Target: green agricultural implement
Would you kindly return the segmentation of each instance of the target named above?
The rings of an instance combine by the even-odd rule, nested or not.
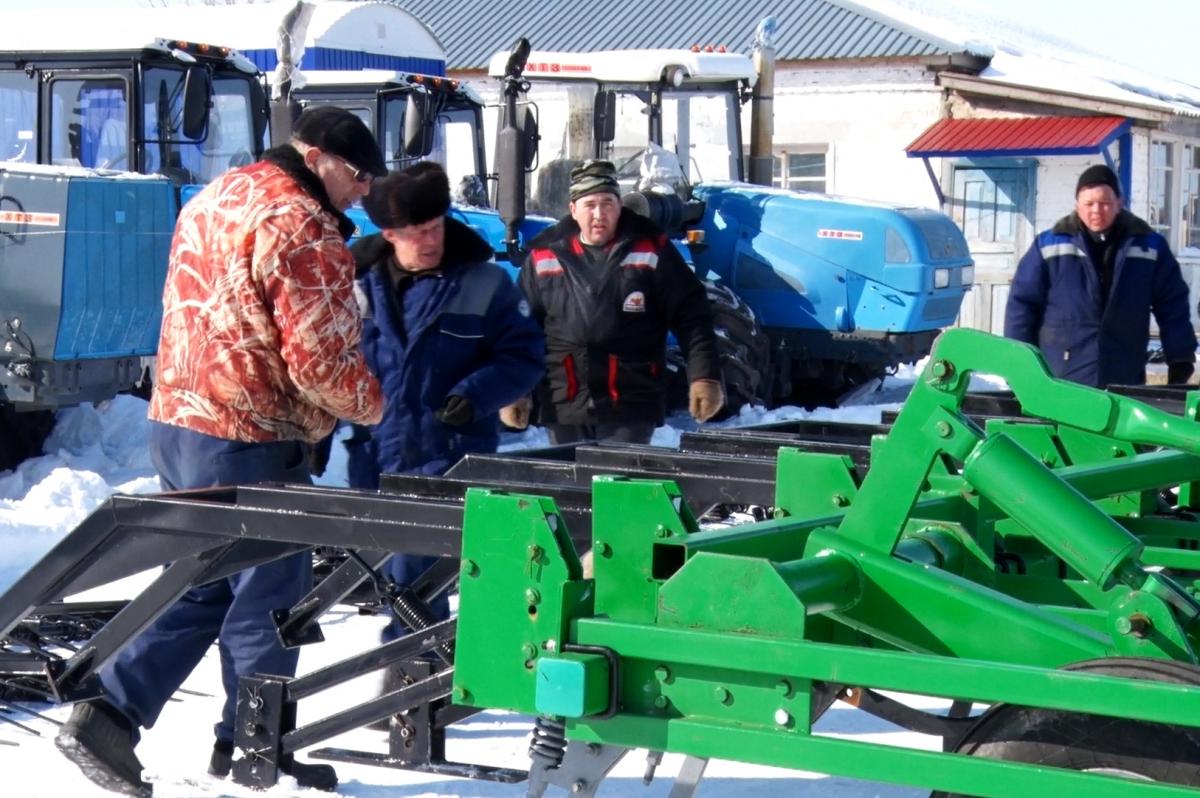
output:
[[[671,798],[692,796],[711,757],[933,789],[938,796],[1200,796],[1200,669],[1197,665],[1200,483],[1200,393],[1146,391],[1142,400],[1053,380],[1033,347],[957,328],[940,337],[926,371],[890,426],[800,421],[761,429],[684,433],[679,449],[595,446],[465,458],[442,477],[387,476],[379,493],[274,484],[111,499],[0,597],[0,697],[77,701],[96,695],[95,672],[189,587],[306,546],[338,547],[346,558],[298,606],[275,613],[280,637],[288,646],[320,642],[320,615],[370,583],[380,611],[393,612],[418,632],[293,679],[264,675],[241,680],[234,780],[261,787],[274,785],[282,758],[356,727],[389,718],[387,752],[319,748],[314,757],[506,782],[526,780],[531,798],[553,787],[590,797],[629,750],[647,749],[649,776],[665,751],[686,755]],[[446,761],[445,728],[483,709],[509,710],[536,717],[529,770]],[[919,733],[934,750],[841,739],[814,725],[835,702]],[[297,727],[299,700],[384,666],[393,670],[395,690]],[[127,605],[73,608],[63,596],[168,562],[161,576]],[[441,557],[411,589],[389,585],[376,570],[395,551]],[[457,584],[459,618],[432,624],[427,601]],[[1013,396],[982,396],[966,392],[973,372],[1003,376]],[[708,524],[716,506],[763,519],[742,525]]]
[[[1151,781],[1200,786],[1200,673],[1195,656],[1200,529],[1190,511],[1200,473],[1200,432],[1191,395],[1186,419],[1117,395],[1053,380],[1033,348],[969,330],[946,332],[888,435],[873,441],[870,469],[862,476],[846,456],[780,449],[772,520],[703,531],[671,482],[613,477],[594,481],[591,523],[595,578],[588,578],[553,501],[491,489],[471,489],[465,503],[454,702],[537,715],[531,795],[552,783],[588,795],[627,748],[688,754],[684,775],[694,783],[709,756],[983,796],[1080,795],[1117,797],[1195,795],[1198,791]],[[838,698],[944,739],[945,753],[897,748],[813,734],[813,722]],[[1029,419],[977,422],[961,411],[971,372],[1003,375]],[[919,712],[878,691],[945,697],[954,703],[946,716]],[[974,703],[991,705],[981,716],[963,712]],[[1174,507],[1161,492],[1181,487]]]

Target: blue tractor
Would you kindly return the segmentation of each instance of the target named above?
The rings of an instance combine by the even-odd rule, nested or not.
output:
[[[740,117],[758,76],[750,57],[732,53],[679,50],[647,50],[576,53],[531,51],[524,39],[513,52],[496,55],[488,71],[503,82],[504,112],[497,149],[500,215],[509,226],[508,246],[515,251],[526,237],[526,206],[550,218],[566,213],[569,170],[586,158],[605,158],[618,164],[627,206],[648,215],[673,234],[685,258],[706,282],[722,347],[730,411],[745,403],[834,404],[849,391],[927,354],[938,332],[955,321],[963,297],[973,281],[973,265],[964,236],[949,218],[939,212],[777,188],[745,182]],[[540,126],[541,160],[532,192],[525,191],[525,169],[531,164],[529,131]],[[540,98],[538,126],[528,123],[528,93]],[[562,136],[547,136],[550,118],[562,122]],[[770,159],[759,180],[770,183]]]
[[[267,122],[266,88],[258,69],[235,51],[180,41],[128,36],[126,42],[107,36],[99,49],[69,50],[54,40],[38,48],[39,29],[7,30],[27,44],[25,49],[0,49],[0,469],[10,468],[39,450],[53,423],[53,410],[86,401],[100,401],[143,384],[158,342],[162,289],[177,209],[199,186],[231,167],[259,158]]]

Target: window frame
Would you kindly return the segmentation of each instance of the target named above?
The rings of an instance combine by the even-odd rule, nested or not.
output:
[[[805,190],[820,193],[830,193],[833,178],[831,166],[832,162],[832,146],[828,144],[813,144],[795,144],[775,145],[772,150],[773,167],[772,172],[772,186],[788,190]],[[822,155],[824,168],[820,178],[793,178],[788,174],[789,158],[793,155]],[[810,187],[819,183],[820,189]]]
[[[1171,249],[1176,255],[1191,258],[1200,257],[1200,210],[1194,210],[1194,224],[1190,224],[1187,215],[1189,209],[1200,209],[1200,140],[1169,135],[1155,135],[1150,138],[1150,148],[1148,153],[1147,220],[1151,227],[1163,235]],[[1154,153],[1156,146],[1164,146],[1169,153],[1170,164],[1165,169],[1168,173],[1166,191],[1170,205],[1167,225],[1158,224],[1153,211],[1154,191],[1156,172],[1164,170],[1154,164]]]

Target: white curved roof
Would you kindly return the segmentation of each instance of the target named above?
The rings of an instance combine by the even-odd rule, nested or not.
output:
[[[55,24],[56,11],[4,11],[0,28],[0,50],[36,51],[115,50],[139,49],[162,37],[229,47],[243,51],[276,49],[279,28],[286,14],[296,6],[298,0],[277,0],[249,5],[173,6],[162,8],[92,8],[68,11],[71,25]],[[307,0],[313,8],[303,46],[345,50],[393,56],[446,60],[444,49],[431,31],[412,14],[388,3],[371,0]]]

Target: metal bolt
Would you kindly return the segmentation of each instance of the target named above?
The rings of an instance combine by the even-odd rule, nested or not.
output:
[[[247,703],[250,708],[254,710],[261,710],[264,704],[263,700],[259,694],[253,694]]]
[[[248,736],[253,737],[258,735],[263,731],[263,727],[259,724],[253,721],[251,721],[245,724],[245,731]]]
[[[606,542],[599,540],[594,541],[593,549],[598,556],[607,557],[611,555],[611,547]]]
[[[940,437],[947,438],[951,436],[952,432],[950,424],[945,421],[939,421],[936,425],[936,429],[937,433]]]
[[[834,506],[839,508],[848,506],[850,503],[849,499],[845,496],[841,494],[834,494],[832,498],[832,502]]]
[[[790,698],[793,693],[793,687],[790,681],[786,679],[781,679],[776,685],[776,692],[786,698]]]
[[[721,686],[717,686],[714,691],[714,696],[718,702],[724,705],[730,704],[732,700],[732,696],[729,690]]]
[[[660,524],[656,526],[655,534],[659,538],[667,538],[670,534],[670,530],[664,525]]]
[[[528,555],[530,560],[537,560],[543,555],[543,549],[539,545],[531,544],[527,549]]]
[[[466,688],[461,686],[458,686],[453,689],[453,698],[456,702],[461,703],[468,701],[471,697],[470,691]]]
[[[587,782],[581,779],[574,782],[571,786],[570,791],[576,794],[580,793],[587,789]]]
[[[670,703],[669,699],[663,695],[655,696],[653,703],[656,708],[661,710],[669,707]]]
[[[774,719],[776,724],[782,727],[789,727],[792,723],[792,716],[785,710],[781,708],[774,713]]]
[[[672,675],[670,669],[664,665],[660,665],[655,668],[654,672],[655,676],[660,682],[669,683],[672,681]]]
[[[1144,638],[1152,627],[1150,621],[1146,616],[1139,613],[1136,613],[1127,617],[1123,616],[1116,619],[1115,626],[1118,632],[1123,635],[1132,635],[1140,638]]]
[[[540,594],[535,588],[528,588],[525,592],[525,599],[528,605],[533,606],[539,604],[541,599]]]
[[[474,577],[478,575],[479,571],[479,566],[473,561],[468,559],[462,561],[460,570],[462,575],[466,577]]]
[[[788,513],[784,508],[775,508],[772,514],[775,519],[782,519],[787,517]]]
[[[401,737],[404,738],[410,738],[413,734],[413,729],[407,726],[403,726],[398,730]]]
[[[601,746],[595,743],[587,743],[586,747],[586,751],[588,755],[594,756],[598,756],[601,752]]]
[[[537,651],[536,646],[528,642],[522,645],[522,652],[526,660],[535,658]]]
[[[1121,458],[1126,456],[1126,452],[1122,448],[1113,446],[1111,450],[1112,457],[1117,458]]]
[[[937,360],[932,364],[931,369],[933,376],[939,380],[945,380],[952,376],[954,372],[954,368],[951,362],[943,360]]]

